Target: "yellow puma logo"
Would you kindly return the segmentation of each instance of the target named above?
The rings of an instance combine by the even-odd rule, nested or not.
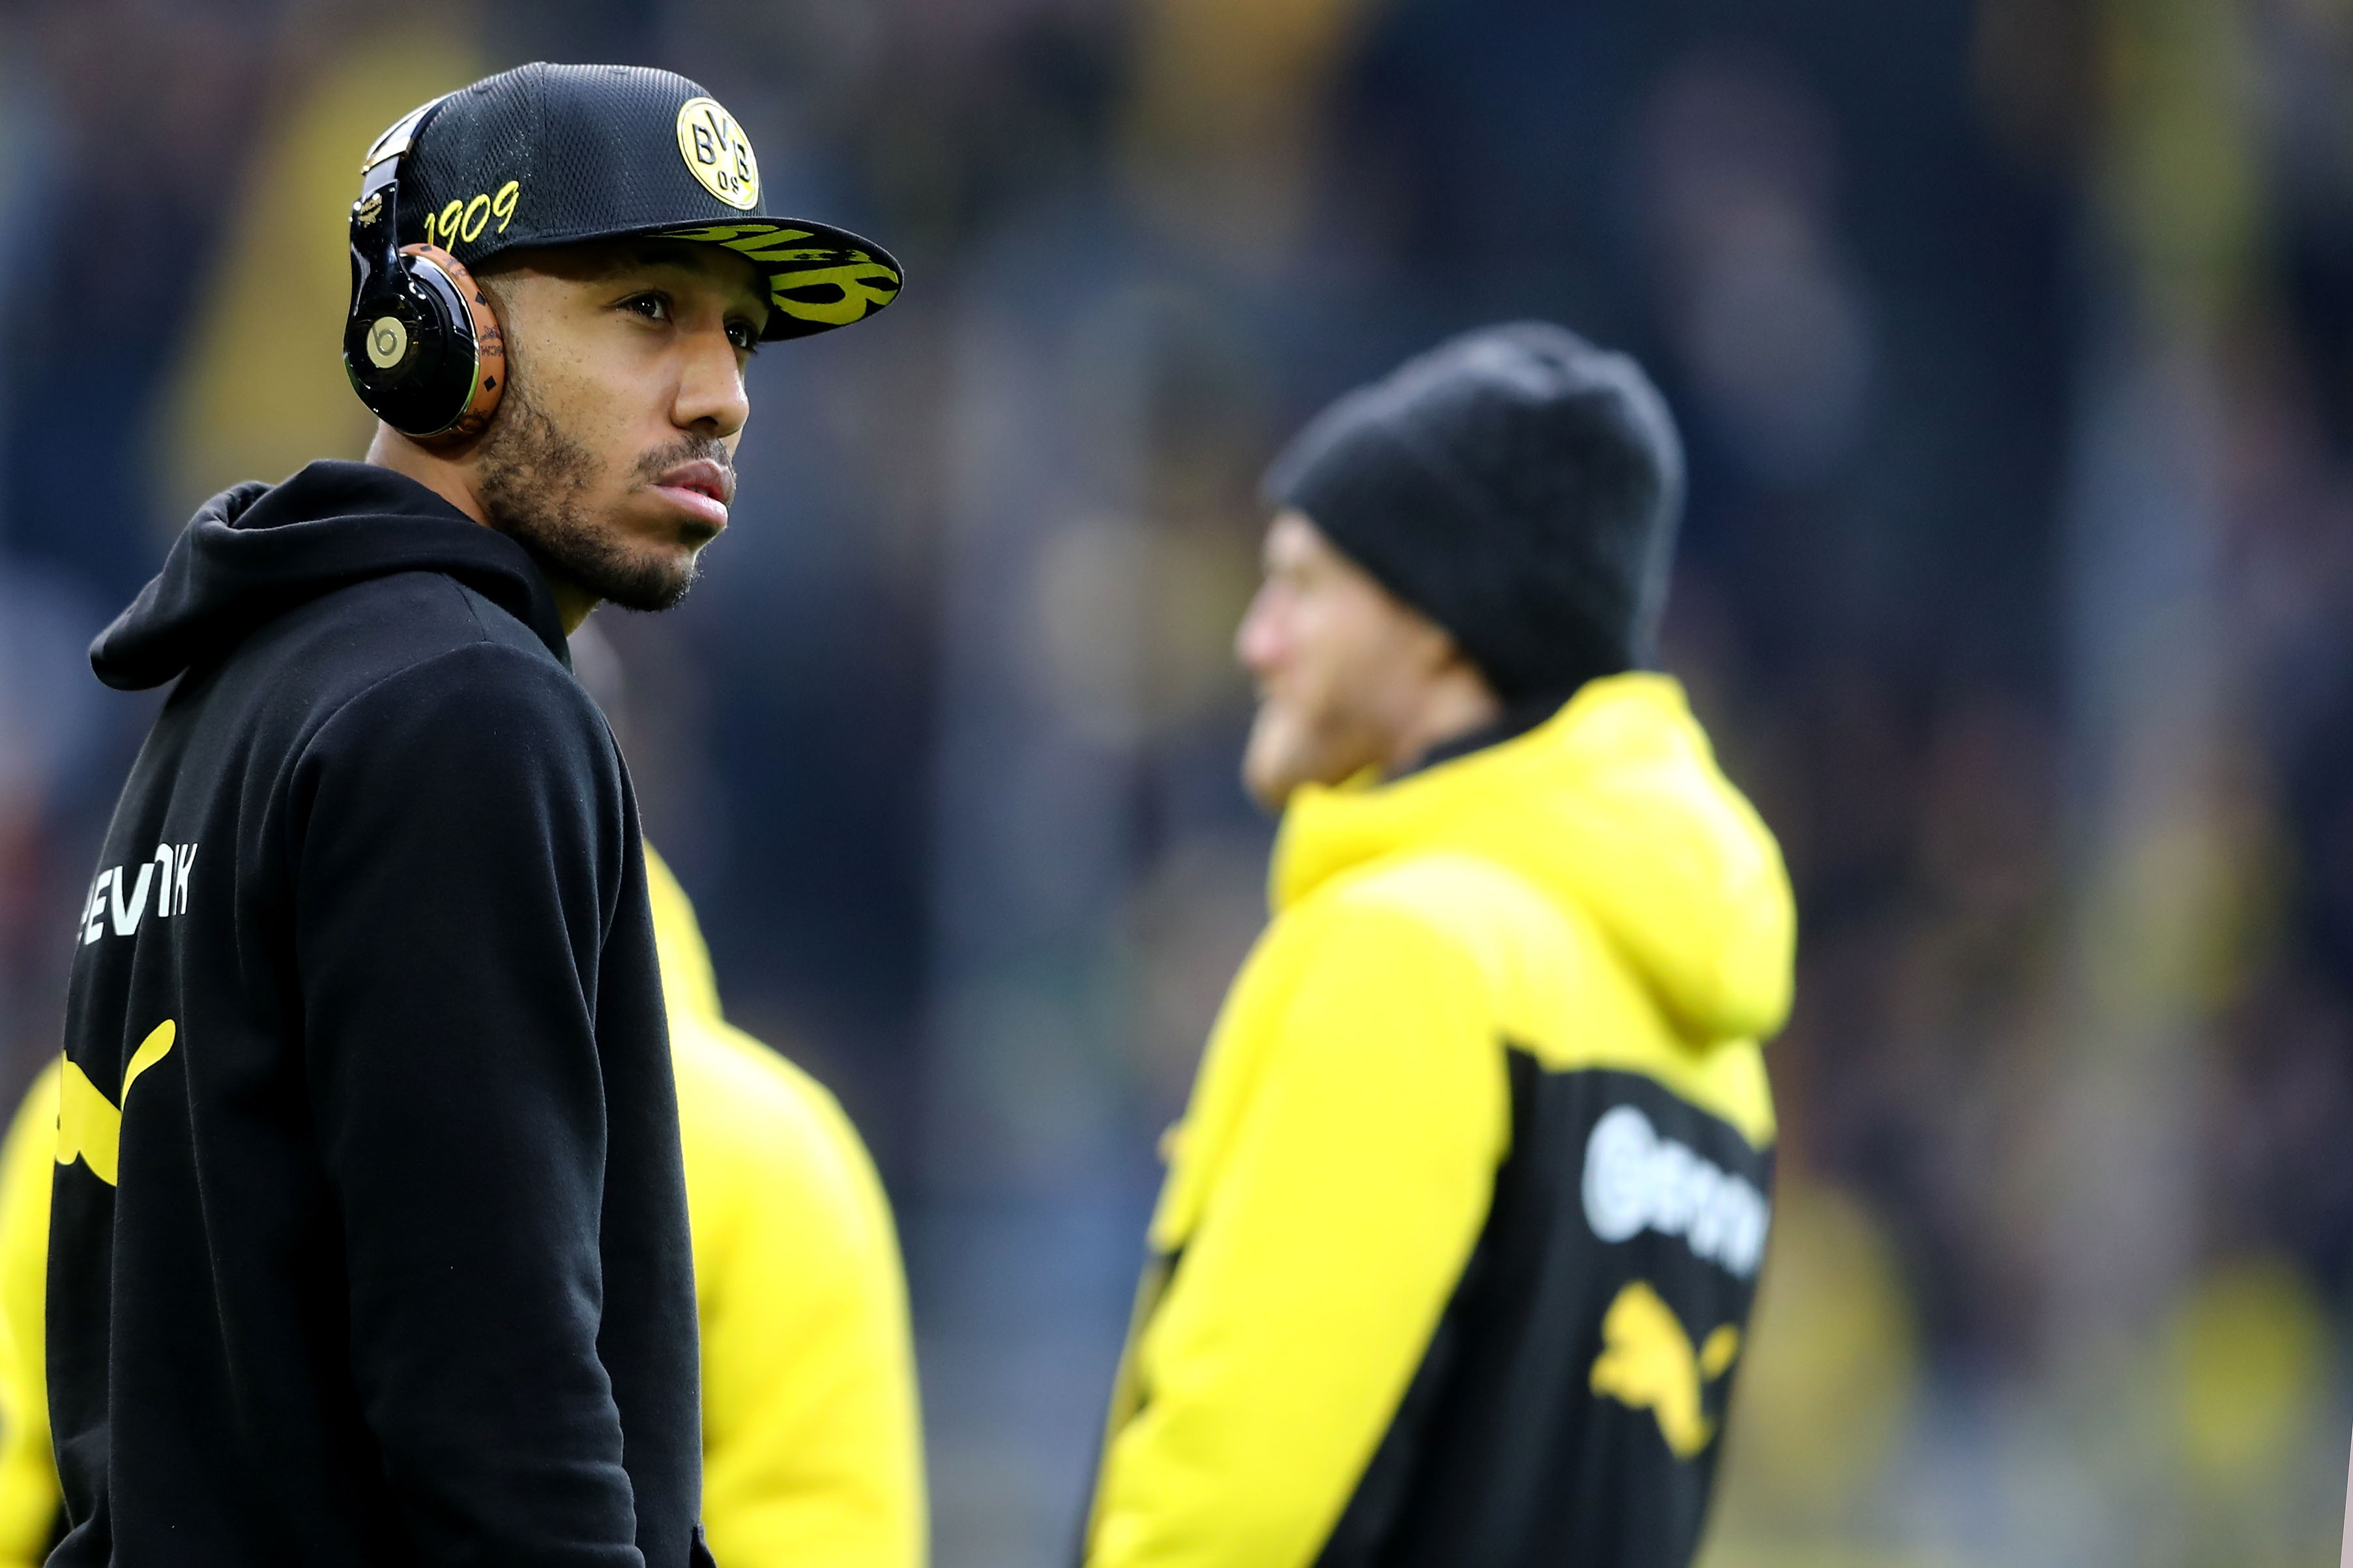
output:
[[[1647,1282],[1637,1280],[1621,1289],[1601,1322],[1604,1347],[1591,1369],[1590,1385],[1595,1394],[1609,1395],[1631,1409],[1651,1409],[1670,1448],[1680,1458],[1691,1458],[1705,1448],[1715,1435],[1715,1426],[1702,1408],[1703,1384],[1722,1376],[1738,1354],[1741,1331],[1729,1323],[1715,1329],[1696,1353],[1680,1319]]]
[[[100,1179],[113,1186],[118,1181],[121,1111],[100,1091],[77,1064],[67,1058],[63,1064],[60,1082],[56,1162],[68,1166],[79,1156]],[[134,1053],[123,1077],[122,1093],[126,1104],[132,1084],[171,1052],[176,1035],[175,1022],[167,1019],[150,1033]]]

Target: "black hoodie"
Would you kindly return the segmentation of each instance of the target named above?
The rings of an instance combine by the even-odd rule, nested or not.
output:
[[[318,462],[278,487],[238,486],[200,510],[157,576],[91,650],[100,678],[121,689],[177,681],[120,800],[80,927],[69,1004],[48,1280],[48,1385],[70,1531],[51,1563],[72,1566],[445,1563],[678,1566],[706,1560],[696,1540],[701,1447],[694,1300],[673,1090],[634,796],[605,721],[572,678],[555,605],[528,553],[406,478],[355,463]]]

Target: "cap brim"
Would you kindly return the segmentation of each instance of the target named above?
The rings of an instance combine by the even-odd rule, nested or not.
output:
[[[887,307],[897,296],[902,280],[900,267],[885,249],[852,233],[810,220],[750,216],[741,219],[657,226],[581,237],[586,239],[660,238],[719,245],[743,254],[767,276],[772,310],[762,340],[779,341],[808,336],[860,321]]]

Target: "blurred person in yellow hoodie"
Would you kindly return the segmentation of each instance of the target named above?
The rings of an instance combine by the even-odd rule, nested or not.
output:
[[[1696,1550],[1768,1227],[1775,1121],[1760,1046],[1789,1007],[1795,913],[1777,844],[1715,762],[1677,683],[1650,671],[1681,502],[1681,452],[1668,411],[1637,364],[1553,326],[1525,322],[1457,338],[1327,410],[1271,469],[1264,583],[1237,637],[1261,699],[1242,771],[1253,795],[1283,815],[1270,879],[1273,917],[1231,989],[1176,1129],[1083,1543],[1087,1568],[1684,1568]]]
[[[798,1068],[723,1019],[711,961],[691,903],[666,865],[648,847],[649,891],[677,1086],[702,1361],[703,1525],[712,1555],[727,1568],[920,1568],[926,1556],[926,1515],[916,1385],[901,1260],[889,1204],[862,1142],[833,1097]],[[59,1067],[53,1062],[36,1081],[0,1149],[0,1568],[27,1568],[42,1560],[59,1531],[61,1501],[47,1415],[43,1314]]]

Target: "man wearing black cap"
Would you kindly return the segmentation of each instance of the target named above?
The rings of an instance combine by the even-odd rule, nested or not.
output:
[[[1635,363],[1552,326],[1525,323],[1467,334],[1340,401],[1272,468],[1264,581],[1238,637],[1261,696],[1243,775],[1261,803],[1283,812],[1271,879],[1274,917],[1229,995],[1170,1155],[1086,1534],[1087,1567],[1683,1568],[1695,1549],[1767,1226],[1774,1121],[1759,1046],[1788,1010],[1794,915],[1777,846],[1720,772],[1674,681],[1648,671],[1680,504],[1680,453],[1666,408]]]
[[[571,677],[565,637],[601,599],[649,610],[674,604],[726,520],[754,346],[857,321],[892,298],[898,275],[883,252],[838,229],[768,213],[743,131],[691,81],[638,68],[532,66],[489,79],[407,116],[368,153],[352,223],[355,300],[344,348],[354,387],[383,420],[364,464],[319,461],[278,486],[239,485],[202,508],[155,578],[92,648],[99,677],[120,689],[175,684],[120,801],[78,935],[59,1100],[48,1291],[48,1388],[69,1523],[58,1564],[439,1563],[679,1565],[701,1562],[695,1312],[676,1113],[641,843],[628,779],[601,715]]]

